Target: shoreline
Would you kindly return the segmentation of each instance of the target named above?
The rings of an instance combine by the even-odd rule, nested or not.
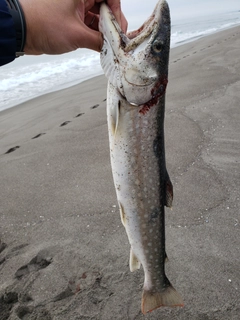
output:
[[[144,320],[184,320],[201,319],[222,320],[239,318],[240,282],[239,260],[240,164],[239,134],[240,68],[239,52],[240,44],[240,26],[214,34],[175,48],[170,52],[169,81],[166,93],[165,130],[166,160],[168,172],[173,185],[174,198],[172,211],[166,208],[166,250],[169,260],[166,264],[166,273],[172,284],[183,297],[185,306],[181,308],[161,308],[145,316],[141,314],[140,307],[143,282],[143,269],[131,273],[129,269],[129,243],[120,219],[110,166],[106,113],[106,92],[107,80],[103,75],[75,86],[39,97],[0,113],[0,222],[0,317],[7,320],[24,319],[64,320],[69,319],[121,320],[125,319]]]
[[[24,100],[21,102],[17,104],[15,104],[5,109],[0,110],[0,112],[2,112],[9,109],[20,106],[26,102],[36,99],[39,97],[52,93],[57,92],[62,90],[67,89],[71,87],[80,85],[84,82],[99,76],[104,76],[103,72],[102,74],[94,76],[87,78],[84,80],[79,80],[81,82],[78,82],[78,80],[74,80],[74,84],[67,83],[53,89],[48,92],[44,92],[43,94],[37,95],[36,96],[29,99]],[[216,34],[229,30],[233,28],[238,28],[240,25],[235,25],[233,26],[227,27],[217,31],[215,31],[211,33],[206,35],[200,35],[195,37],[197,38],[193,38],[186,40],[181,41],[177,43],[172,47],[170,52],[171,52],[177,48],[199,40],[206,37],[213,36]]]

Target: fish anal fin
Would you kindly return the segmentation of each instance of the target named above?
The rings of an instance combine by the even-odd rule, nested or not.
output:
[[[154,310],[161,307],[182,307],[184,306],[182,298],[179,293],[175,290],[171,284],[165,288],[160,292],[148,290],[144,290],[142,296],[142,313],[145,314]]]
[[[137,270],[138,269],[140,269],[141,265],[141,264],[131,248],[130,251],[130,261],[129,263],[130,267],[130,271],[133,272]]]
[[[165,206],[171,208],[172,208],[173,198],[173,186],[169,177],[169,175],[167,178],[165,188],[166,186],[166,193]]]

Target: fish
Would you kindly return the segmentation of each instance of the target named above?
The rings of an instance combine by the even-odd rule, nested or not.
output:
[[[130,256],[129,265],[132,272],[139,269],[142,264],[144,272],[144,281],[141,306],[142,313],[145,314],[163,306],[183,306],[183,301],[181,296],[174,288],[165,274],[165,261],[167,257],[165,247],[165,206],[172,207],[173,195],[173,188],[166,168],[164,136],[165,93],[168,81],[168,72],[171,26],[169,6],[165,0],[161,0],[157,4],[151,16],[139,29],[125,34],[121,29],[109,7],[103,2],[100,8],[99,29],[103,36],[103,45],[100,55],[101,66],[108,80],[107,97],[107,117],[111,166],[122,223],[125,228],[130,245]]]

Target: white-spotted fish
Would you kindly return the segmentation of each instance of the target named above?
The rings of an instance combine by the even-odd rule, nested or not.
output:
[[[111,165],[122,222],[126,230],[131,247],[130,254],[130,270],[134,271],[142,265],[145,277],[142,298],[142,310],[144,314],[162,306],[183,306],[182,298],[172,286],[165,273],[165,219],[164,206],[171,207],[173,195],[172,186],[165,164],[164,129],[165,92],[168,81],[168,69],[170,38],[170,16],[168,4],[164,0],[158,2],[153,13],[141,28],[126,35],[122,32],[111,11],[105,3],[101,4],[99,28],[104,37],[104,43],[101,53],[101,65],[108,80],[107,107],[107,113],[110,147]]]

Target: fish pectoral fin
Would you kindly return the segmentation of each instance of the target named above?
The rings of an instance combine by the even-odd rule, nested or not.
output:
[[[165,206],[171,208],[172,208],[173,198],[173,186],[169,177],[167,173],[167,177],[165,186],[166,190],[165,195],[166,193]]]
[[[179,293],[175,290],[171,284],[170,285],[166,287],[162,290],[160,292],[148,290],[144,290],[142,296],[142,313],[145,314],[163,306],[174,307],[182,307],[184,306],[182,298]]]
[[[133,272],[137,270],[138,269],[140,269],[141,265],[141,264],[131,248],[130,251],[130,261],[129,263],[130,267],[130,271]]]
[[[108,101],[107,111],[108,115],[109,123],[109,132],[111,136],[115,137],[117,133],[119,122],[120,113],[121,105],[121,97],[119,93],[114,91],[116,90],[115,89],[113,85],[109,82],[108,85],[108,95],[112,95],[111,94],[115,97],[110,101]]]

